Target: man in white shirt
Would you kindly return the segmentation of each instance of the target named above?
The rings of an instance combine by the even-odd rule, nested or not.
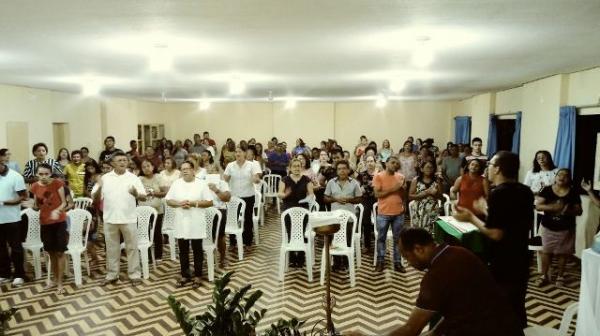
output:
[[[0,283],[7,281],[13,276],[13,285],[16,286],[23,284],[25,276],[24,267],[24,255],[21,242],[20,229],[21,220],[20,209],[21,202],[27,198],[26,186],[23,176],[8,167],[4,161],[0,159]],[[11,272],[11,263],[13,264],[14,272]],[[10,256],[9,251],[7,247],[10,247]]]
[[[258,166],[246,160],[246,153],[238,146],[235,151],[235,155],[236,161],[231,162],[227,165],[223,175],[224,180],[228,182],[231,190],[232,195],[242,199],[246,204],[244,216],[244,221],[243,242],[246,247],[251,247],[253,239],[253,230],[252,215],[255,198],[255,190],[254,183],[259,183],[260,179],[259,175],[261,171]]]
[[[146,197],[145,190],[139,178],[133,174],[127,171],[128,159],[124,153],[118,152],[111,157],[112,171],[103,176],[92,192],[95,201],[104,200],[104,212],[103,216],[106,247],[106,259],[107,275],[102,285],[118,282],[119,272],[120,246],[120,233],[124,239],[128,265],[128,276],[133,286],[141,283],[140,274],[140,258],[137,243],[137,229],[136,200],[144,201]]]

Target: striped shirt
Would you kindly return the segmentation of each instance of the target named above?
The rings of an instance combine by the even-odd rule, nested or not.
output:
[[[52,174],[58,177],[63,177],[63,173],[59,162],[51,158],[47,158],[47,159],[41,162],[35,159],[29,160],[25,165],[23,176],[26,179],[35,177],[37,168],[41,163],[46,163],[52,167]]]

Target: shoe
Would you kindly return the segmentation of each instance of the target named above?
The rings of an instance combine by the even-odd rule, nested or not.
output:
[[[130,282],[132,286],[137,286],[142,284],[142,280],[138,278],[134,279],[131,279]]]
[[[558,276],[556,279],[556,284],[555,282],[556,287],[564,287],[564,277],[562,276]]]
[[[383,272],[384,270],[384,263],[382,262],[377,262],[376,264],[375,271],[378,272]]]
[[[12,283],[12,286],[19,286],[23,285],[25,281],[24,280],[23,278],[17,277],[16,279],[15,277]]]
[[[406,273],[406,269],[403,267],[401,263],[395,263],[394,266],[394,270],[400,273]]]
[[[118,282],[118,278],[114,278],[116,279],[105,279],[99,284],[102,286],[106,286],[110,284],[116,284]]]

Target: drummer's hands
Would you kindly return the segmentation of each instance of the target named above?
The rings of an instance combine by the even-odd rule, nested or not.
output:
[[[473,219],[474,215],[469,209],[461,207],[455,204],[453,204],[453,216],[456,220],[464,222],[472,222],[472,217]]]
[[[486,199],[482,197],[473,202],[473,207],[476,212],[487,215],[487,213],[488,207]]]

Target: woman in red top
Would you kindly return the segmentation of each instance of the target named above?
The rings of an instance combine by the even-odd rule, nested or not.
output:
[[[452,198],[454,199],[458,198],[458,206],[466,208],[470,210],[474,213],[479,216],[483,215],[474,203],[481,199],[487,199],[489,191],[489,183],[486,178],[482,176],[484,167],[478,159],[472,159],[467,166],[467,172],[456,180],[454,185],[450,190]]]
[[[50,256],[52,268],[53,279],[49,281],[45,289],[57,287],[57,294],[63,294],[64,290],[62,282],[65,259],[64,253],[67,248],[66,214],[64,210],[67,204],[64,189],[64,183],[59,179],[52,178],[52,167],[44,163],[37,167],[36,174],[39,180],[31,186],[31,191],[35,198],[34,208],[39,209],[41,229],[41,238],[44,245],[44,249]]]

